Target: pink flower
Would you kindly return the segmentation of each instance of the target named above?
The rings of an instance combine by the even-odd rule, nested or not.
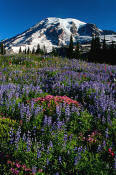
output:
[[[12,161],[9,161],[8,159],[7,164],[12,164]]]
[[[17,174],[19,174],[19,171],[14,169],[15,168],[12,168],[10,169],[12,173]]]
[[[114,152],[111,152],[112,157],[114,157],[115,156]]]
[[[24,171],[31,171],[31,169],[27,168],[25,168]]]
[[[112,152],[110,148],[107,150],[111,153]]]
[[[14,173],[16,174],[19,174],[19,171],[17,170],[16,169]]]
[[[41,169],[39,169],[38,172],[43,172],[43,170]]]
[[[26,167],[25,163],[23,166],[22,164],[22,168],[26,168]]]
[[[21,167],[21,165],[17,163],[16,162],[16,167],[19,168]]]

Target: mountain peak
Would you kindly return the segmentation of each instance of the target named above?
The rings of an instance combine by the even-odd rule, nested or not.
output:
[[[40,44],[41,49],[42,48],[45,46],[47,50],[47,52],[50,52],[51,51],[53,47],[60,47],[60,46],[69,44],[71,34],[75,43],[77,40],[82,43],[85,42],[87,42],[91,40],[92,33],[94,32],[100,35],[104,34],[103,33],[103,31],[97,28],[96,25],[92,24],[89,24],[76,19],[70,18],[63,18],[49,17],[44,19],[29,29],[22,33],[14,37],[9,39],[4,42],[7,48],[7,49],[11,49],[15,52],[18,52],[20,47],[21,47],[23,51],[26,47],[27,49],[29,46],[32,51],[33,47],[36,49],[38,44]]]

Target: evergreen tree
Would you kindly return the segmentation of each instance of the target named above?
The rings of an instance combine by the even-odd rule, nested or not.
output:
[[[115,64],[116,64],[116,53],[115,42],[113,40],[111,46],[110,44],[109,55],[110,59],[110,63]]]
[[[52,55],[55,56],[59,55],[57,54],[57,50],[53,47],[52,51]]]
[[[77,40],[76,48],[74,54],[75,59],[78,59],[80,56],[79,46],[79,42]]]
[[[91,52],[94,52],[95,50],[95,41],[94,34],[92,35],[91,46]]]
[[[101,52],[101,47],[100,40],[99,36],[96,36],[95,34],[95,37],[93,33],[91,44],[91,49],[89,55],[90,53],[89,57],[90,55],[91,61],[95,61],[95,62],[100,58]]]
[[[113,53],[115,49],[115,45],[113,40],[112,43],[110,47],[110,48]]]
[[[37,47],[36,54],[40,54],[41,52],[40,45],[38,43]]]
[[[30,48],[28,46],[27,54],[30,54]]]
[[[105,41],[105,36],[104,34],[103,46],[104,47],[102,47],[105,52],[107,48],[106,39]]]
[[[5,54],[5,50],[3,42],[1,42],[0,46],[1,50],[0,48],[1,51],[0,52],[3,56]]]
[[[68,50],[68,54],[67,55],[69,59],[73,58],[74,54],[73,56],[73,39],[71,34],[70,41],[70,42]]]
[[[45,55],[47,52],[45,45],[44,44],[43,51]]]
[[[95,46],[95,51],[98,55],[99,50],[100,52],[101,47],[100,40],[99,36],[95,36],[95,41],[94,48]]]
[[[26,48],[25,47],[24,53],[27,54]]]
[[[33,46],[32,53],[33,54],[35,54],[35,48]]]
[[[91,47],[91,52],[98,53],[100,51],[101,47],[100,40],[99,36],[96,36],[96,34],[94,38],[94,35],[92,36]]]
[[[22,53],[21,46],[19,49],[19,54]]]

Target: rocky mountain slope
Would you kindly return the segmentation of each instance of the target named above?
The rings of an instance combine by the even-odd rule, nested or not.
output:
[[[18,52],[20,47],[23,51],[26,47],[26,49],[29,47],[31,51],[33,48],[33,46],[36,50],[38,44],[40,44],[40,46],[42,49],[45,45],[47,52],[50,52],[51,51],[53,47],[60,47],[60,46],[69,44],[71,34],[72,34],[74,42],[78,41],[77,40],[81,43],[87,43],[91,41],[91,37],[93,33],[99,34],[101,38],[101,42],[105,33],[107,42],[111,42],[112,40],[116,41],[116,33],[112,31],[102,30],[98,29],[95,24],[91,24],[80,21],[76,19],[68,18],[64,19],[58,18],[52,17],[54,18],[47,18],[41,21],[29,29],[22,33],[16,36],[6,40],[4,42],[5,45],[8,50],[12,50],[14,52]]]

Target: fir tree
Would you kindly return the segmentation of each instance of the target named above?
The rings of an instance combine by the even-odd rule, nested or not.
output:
[[[47,52],[45,45],[44,44],[43,51],[45,55]]]
[[[19,49],[19,54],[22,53],[21,46]]]
[[[104,47],[102,47],[105,52],[107,48],[106,39],[105,41],[105,36],[104,34],[103,46]]]
[[[33,54],[35,54],[35,48],[33,46],[32,53]]]
[[[59,55],[57,54],[57,50],[53,47],[52,51],[52,55],[55,56]]]
[[[27,54],[30,54],[30,48],[28,46]]]
[[[113,53],[115,49],[115,45],[113,40],[110,47],[110,48]]]
[[[105,62],[103,61],[107,62],[108,61],[107,57],[108,59],[108,51],[106,42],[105,38],[105,34],[104,37],[102,49],[101,54],[102,52],[101,57],[103,58],[102,62]]]
[[[95,41],[94,34],[92,35],[91,46],[91,52],[94,52],[95,50]]]
[[[100,40],[99,36],[96,36],[95,39],[95,52],[98,53],[100,51],[101,47]]]
[[[37,45],[36,54],[40,54],[41,52],[40,45],[39,44]]]
[[[5,54],[5,50],[3,42],[2,41],[0,45],[1,51],[0,53],[3,55]]]
[[[78,59],[80,56],[79,46],[79,42],[77,40],[76,48],[74,54],[75,59]]]
[[[24,53],[27,54],[26,48],[25,47]]]
[[[109,51],[110,63],[116,64],[116,53],[115,42],[113,40],[112,43],[111,43]]]
[[[69,59],[73,58],[73,39],[71,34],[70,41],[70,42],[68,50],[68,54],[67,54]]]

